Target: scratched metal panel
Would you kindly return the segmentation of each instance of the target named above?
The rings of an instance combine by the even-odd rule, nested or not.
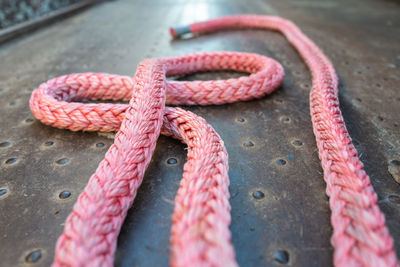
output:
[[[217,131],[225,142],[230,158],[232,221],[231,229],[238,262],[242,266],[273,266],[283,264],[295,266],[328,266],[332,264],[330,213],[324,194],[325,188],[309,115],[308,94],[311,82],[308,70],[297,54],[279,33],[256,30],[226,31],[182,41],[170,41],[168,26],[234,13],[278,14],[296,22],[331,58],[340,76],[340,97],[342,110],[349,130],[379,196],[379,204],[386,216],[388,226],[395,239],[396,251],[400,253],[400,186],[392,179],[400,176],[399,96],[398,85],[400,81],[400,5],[395,1],[352,0],[326,1],[227,1],[164,1],[160,0],[140,1],[119,0],[100,4],[72,17],[0,46],[0,168],[0,266],[48,266],[52,261],[56,239],[62,231],[64,222],[77,197],[112,142],[112,134],[73,132],[51,128],[33,119],[28,106],[31,89],[50,78],[69,73],[93,71],[132,75],[137,64],[144,58],[176,55],[194,52],[224,50],[255,52],[275,58],[283,64],[286,74],[282,87],[264,99],[218,106],[185,107],[206,119]],[[119,238],[115,262],[117,266],[166,266],[169,260],[169,234],[174,200],[186,155],[185,146],[172,138],[160,137],[153,159],[133,206],[129,212]],[[209,79],[237,77],[235,73],[219,72],[187,76],[181,79]],[[168,164],[168,158],[176,158],[177,164]]]

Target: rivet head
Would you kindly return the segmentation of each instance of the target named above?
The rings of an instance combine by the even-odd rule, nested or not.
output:
[[[281,121],[284,123],[289,123],[290,122],[290,118],[285,116],[283,116],[280,118],[280,122]]]
[[[39,260],[42,256],[41,252],[40,250],[36,250],[31,252],[25,257],[25,261],[28,263],[34,263],[38,261],[39,261]]]
[[[389,172],[393,178],[397,183],[400,183],[400,160],[394,159],[396,160],[392,160],[389,162],[388,169]]]
[[[276,163],[279,165],[285,165],[286,163],[286,161],[282,159],[278,159],[277,161],[276,159]]]
[[[292,144],[296,146],[301,146],[304,144],[299,140],[295,140],[291,142],[293,143]]]
[[[70,197],[71,196],[71,192],[67,191],[63,191],[59,194],[59,198],[61,199],[65,199]]]
[[[97,142],[96,147],[101,148],[105,146],[105,144],[101,142],[99,143],[98,144]]]
[[[394,160],[390,161],[390,164],[396,166],[400,166],[400,160]]]
[[[246,147],[253,147],[254,145],[255,144],[251,141],[246,141],[243,145]]]
[[[8,189],[2,188],[0,190],[0,197],[6,194],[7,194],[8,191],[6,190]]]
[[[389,201],[396,204],[400,204],[400,196],[392,195],[391,194],[388,198]]]
[[[289,253],[287,251],[283,250],[278,250],[274,252],[274,260],[282,264],[287,264],[289,261]]]
[[[265,196],[265,194],[261,191],[254,191],[252,195],[254,198],[258,200],[264,198]]]
[[[46,141],[45,144],[47,146],[51,146],[55,143],[52,141]]]
[[[67,158],[63,158],[56,161],[56,163],[60,165],[64,165],[68,163],[69,161],[69,159]]]
[[[168,158],[167,163],[167,164],[172,165],[177,164],[177,162],[178,162],[176,158],[170,157],[172,158]]]
[[[10,158],[5,161],[6,164],[15,164],[13,163],[17,162],[18,158],[14,157],[12,158]]]
[[[3,142],[0,143],[0,147],[7,147],[11,145],[11,142],[7,141]]]

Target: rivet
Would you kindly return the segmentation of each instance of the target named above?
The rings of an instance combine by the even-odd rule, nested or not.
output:
[[[245,119],[241,117],[240,117],[236,120],[242,123],[245,122]]]
[[[168,158],[167,163],[168,164],[170,165],[177,164],[177,162],[178,162],[176,158],[170,157],[172,158]]]
[[[296,146],[301,146],[304,144],[299,140],[295,140],[291,142],[293,143],[292,144]]]
[[[40,259],[42,255],[40,250],[36,250],[31,252],[25,257],[25,261],[28,263],[34,263],[38,261],[40,260],[38,259]]]
[[[277,161],[276,159],[276,163],[279,165],[285,165],[286,163],[286,161],[282,159],[278,159]]]
[[[6,164],[12,164],[16,162],[17,162],[18,158],[16,157],[12,157],[14,158],[10,158],[5,161]]]
[[[280,121],[282,121],[284,123],[289,123],[290,122],[290,118],[286,116],[282,116],[280,119]]]
[[[0,197],[6,194],[7,194],[8,191],[6,190],[8,189],[2,188],[0,190]]]
[[[0,143],[0,147],[7,147],[11,145],[11,142],[7,141]]]
[[[59,198],[61,199],[65,199],[70,197],[71,196],[71,192],[67,191],[63,191],[59,194]]]
[[[287,251],[283,250],[278,250],[274,252],[274,260],[282,264],[287,264],[289,261],[289,253]]]
[[[47,146],[51,146],[55,143],[52,141],[46,141],[45,144]]]
[[[246,142],[242,144],[246,147],[253,147],[254,145],[255,144],[251,141],[246,141]]]
[[[100,142],[96,144],[96,147],[101,148],[105,146],[105,144],[101,142]]]
[[[302,84],[301,87],[305,89],[308,89],[309,88],[309,84]]]
[[[56,163],[62,165],[63,165],[69,162],[69,159],[67,158],[64,158],[57,160]]]
[[[389,201],[396,204],[400,204],[400,196],[394,195],[390,195],[388,198]]]
[[[390,164],[397,166],[400,166],[400,160],[394,160],[390,161]]]
[[[264,198],[265,196],[265,194],[261,191],[254,191],[252,195],[254,198],[258,200]]]
[[[388,171],[396,182],[399,183],[400,183],[400,160],[395,159],[390,161],[388,167]]]

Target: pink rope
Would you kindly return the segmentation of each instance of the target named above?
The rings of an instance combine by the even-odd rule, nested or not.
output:
[[[176,108],[165,108],[164,103],[215,104],[244,100],[265,95],[279,86],[283,78],[283,68],[274,60],[254,54],[225,52],[223,53],[197,54],[173,58],[148,60],[141,63],[134,78],[95,73],[74,74],[53,79],[41,85],[33,92],[30,103],[33,114],[44,123],[56,127],[74,130],[107,131],[118,130],[115,140],[79,198],[66,222],[64,231],[57,243],[54,266],[93,266],[112,265],[118,233],[128,210],[132,203],[152,155],[162,125],[163,133],[180,139],[189,146],[188,161],[185,165],[183,177],[176,199],[171,234],[172,265],[177,266],[199,265],[236,266],[229,230],[230,216],[227,155],[222,141],[215,131],[202,119],[189,112]],[[165,81],[166,76],[218,69],[226,69],[251,72],[251,76],[221,81],[187,82]],[[86,104],[64,101],[93,100],[102,99],[125,100],[131,98],[129,105],[117,104]]]
[[[32,94],[30,105],[33,115],[44,123],[55,127],[73,130],[108,131],[118,130],[114,143],[107,152],[105,157],[81,194],[66,222],[64,230],[57,243],[54,266],[112,266],[117,236],[128,209],[132,203],[154,150],[156,141],[160,132],[180,139],[188,145],[189,150],[182,181],[176,198],[171,235],[171,266],[236,266],[229,230],[230,216],[227,155],[222,141],[216,132],[202,119],[191,113],[178,108],[166,108],[165,102],[172,104],[219,104],[245,100],[266,95],[279,86],[283,78],[283,68],[275,61],[255,54],[222,52],[216,53],[196,54],[172,58],[146,60],[139,65],[134,78],[114,75],[89,73],[67,75],[49,81],[41,85]],[[339,107],[338,97],[337,76],[331,63],[311,40],[306,37],[292,22],[278,17],[249,15],[230,16],[190,25],[189,30],[193,33],[202,33],[231,28],[262,28],[280,31],[297,50],[310,68],[313,78],[313,87],[310,94],[310,106],[313,124],[330,202],[334,232],[331,240],[335,249],[334,260],[335,266],[399,266],[393,247],[393,241],[385,225],[385,220],[377,204],[377,197],[364,170],[346,129]],[[251,72],[251,76],[228,80],[184,82],[166,81],[166,76],[221,69]],[[130,100],[129,105],[117,104],[85,104],[73,102],[90,99]],[[188,29],[171,29],[172,36],[178,36]]]

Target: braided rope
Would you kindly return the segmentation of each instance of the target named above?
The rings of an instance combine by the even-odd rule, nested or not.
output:
[[[64,231],[57,243],[54,266],[112,266],[119,231],[128,209],[132,203],[152,155],[160,131],[189,144],[188,161],[185,165],[183,177],[175,202],[171,235],[171,266],[201,265],[220,266],[236,266],[229,230],[230,216],[226,152],[220,137],[204,120],[189,112],[176,108],[165,108],[165,102],[172,104],[219,104],[245,100],[266,95],[279,86],[283,78],[283,69],[276,61],[255,54],[222,52],[190,55],[172,58],[147,60],[139,64],[136,74],[133,78],[115,75],[88,73],[67,75],[49,81],[41,85],[32,94],[30,105],[33,115],[44,123],[55,127],[73,130],[100,131],[118,131],[115,140],[79,198],[66,222]],[[377,205],[377,197],[352,144],[339,109],[337,79],[333,66],[313,42],[306,37],[292,22],[278,17],[245,15],[225,17],[193,24],[187,27],[192,33],[202,33],[229,28],[263,28],[277,30],[283,33],[307,63],[313,75],[313,88],[310,94],[310,110],[331,205],[334,233],[331,241],[335,248],[334,263],[338,266],[398,266],[392,239],[385,225],[384,217]],[[228,80],[183,82],[166,81],[164,77],[195,72],[224,69],[251,72],[251,76]],[[129,105],[117,104],[82,104],[75,101],[100,99],[125,100],[131,99]],[[171,33],[178,36],[184,32],[172,29]]]
[[[54,266],[93,266],[112,265],[117,236],[128,209],[131,205],[149,162],[160,130],[165,134],[180,139],[188,145],[188,160],[184,167],[183,178],[175,200],[175,206],[171,236],[172,265],[177,266],[197,265],[228,266],[236,266],[233,248],[231,244],[229,228],[230,220],[228,164],[227,155],[222,141],[218,135],[204,120],[189,112],[176,108],[165,108],[164,103],[215,104],[244,100],[265,95],[279,86],[283,78],[283,69],[280,64],[271,59],[254,54],[225,52],[199,54],[163,59],[148,60],[141,63],[134,78],[105,74],[88,73],[67,75],[53,79],[39,86],[32,94],[30,105],[33,115],[44,123],[55,127],[73,130],[99,131],[108,131],[119,130],[112,145],[79,198],[66,222],[64,231],[57,243]],[[220,81],[190,82],[165,81],[165,77],[195,72],[221,69],[251,72],[251,76]],[[72,101],[95,100],[126,100],[131,98],[129,105],[119,104],[83,104]]]
[[[190,32],[195,33],[203,33],[230,28],[259,28],[280,31],[297,50],[305,61],[311,71],[313,79],[313,85],[310,94],[310,110],[320,158],[324,173],[324,178],[327,184],[327,193],[330,197],[330,206],[332,211],[331,220],[334,230],[331,242],[335,249],[334,256],[334,265],[339,266],[399,266],[393,246],[393,241],[385,224],[385,219],[377,204],[377,196],[359,158],[348,133],[339,107],[338,92],[338,80],[337,75],[331,63],[316,45],[307,37],[301,31],[294,23],[283,18],[252,15],[242,15],[240,16],[229,16],[190,25]]]

